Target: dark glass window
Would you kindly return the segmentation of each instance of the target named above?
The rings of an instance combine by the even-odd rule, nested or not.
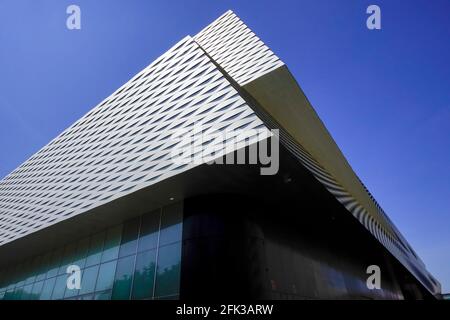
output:
[[[94,298],[94,294],[86,294],[88,295],[84,295],[80,297],[80,300],[93,300]]]
[[[67,267],[73,262],[75,254],[77,248],[77,244],[76,243],[72,243],[65,246],[64,253],[60,267],[58,273],[59,275],[66,274],[67,270]]]
[[[77,242],[77,248],[75,254],[74,259],[72,263],[73,265],[77,265],[80,269],[84,268],[86,260],[86,258],[89,248],[89,238],[85,238]]]
[[[37,282],[33,285],[32,292],[30,299],[33,300],[39,300],[40,298],[41,293],[43,288],[44,282],[45,281],[41,281]]]
[[[110,290],[108,291],[97,293],[94,295],[94,300],[110,300],[111,295],[111,291]]]
[[[70,300],[87,299],[91,300],[96,299],[150,299],[155,298],[162,299],[178,297],[180,272],[182,205],[176,204],[163,209],[159,209],[89,237],[75,241],[39,256],[30,258],[0,270],[0,300],[39,300],[62,299]],[[81,289],[67,289],[67,281],[69,276],[66,271],[68,266],[73,264],[78,266],[81,270]]]
[[[79,293],[81,294],[85,294],[94,292],[98,272],[99,268],[99,265],[87,268],[83,271],[82,272],[82,276],[81,287]]]
[[[23,291],[21,299],[24,300],[30,300],[32,292],[33,284],[30,284],[23,287]]]
[[[135,255],[127,257],[118,260],[117,268],[115,278],[114,284],[114,288],[112,294],[112,300],[128,300],[130,297],[134,267]]]
[[[90,244],[85,264],[87,268],[88,267],[100,263],[105,236],[107,232],[102,232],[92,236],[90,240]]]
[[[56,279],[55,287],[54,287],[52,295],[52,300],[58,299],[62,299],[64,296],[65,291],[66,287],[67,279],[67,274],[62,274],[64,275],[59,275]]]
[[[67,288],[67,279],[68,279],[70,275],[68,274],[67,273],[66,280],[66,288],[64,296],[64,298],[70,298],[78,295],[79,293],[79,289],[71,289]]]
[[[21,287],[24,285],[25,281],[23,277],[24,272],[26,271],[26,267],[28,264],[28,262],[24,263],[22,263],[18,265],[16,270],[15,271],[17,279],[16,287]]]
[[[53,277],[57,275],[61,260],[61,259],[63,252],[63,248],[59,248],[61,249],[58,249],[53,252],[50,264],[50,268],[48,272],[47,273],[47,278],[49,278]]]
[[[14,290],[12,289],[9,290],[5,292],[4,300],[13,300],[14,298]]]
[[[110,261],[112,262],[105,263],[101,265],[100,266],[99,273],[96,286],[96,291],[102,291],[112,289],[117,261]]]
[[[38,274],[35,281],[37,282],[40,281],[45,280],[47,272],[50,266],[52,256],[52,252],[49,252],[43,256],[40,267],[38,269]]]
[[[156,284],[155,293],[155,297],[160,297],[178,294],[179,292],[180,275],[181,255],[181,242],[180,242],[169,245],[160,248],[158,254],[158,262]]]
[[[135,218],[125,223],[123,227],[123,232],[121,244],[120,248],[119,257],[123,257],[132,254],[136,253],[137,241],[139,230],[140,218]]]
[[[23,291],[23,285],[22,287],[18,287],[14,289],[13,298],[11,299],[16,300],[21,300],[22,295]]]
[[[182,231],[182,203],[178,203],[173,205],[163,208],[161,220],[161,227],[159,245],[161,246],[178,241],[181,241]]]
[[[40,266],[42,260],[42,256],[36,256],[32,261],[32,265],[31,263],[30,268],[28,271],[28,277],[25,283],[26,285],[28,284],[32,284],[34,283],[36,279],[36,275]]]
[[[119,251],[122,229],[122,225],[121,225],[108,229],[106,236],[105,243],[101,260],[103,262],[109,261],[115,259],[117,259]]]
[[[133,285],[132,298],[135,299],[139,299],[152,298],[153,294],[154,278],[155,274],[156,254],[156,249],[137,254]]]
[[[13,289],[8,289],[10,290],[5,291],[3,296],[3,300],[12,300],[13,293]]]
[[[47,279],[44,283],[43,289],[40,298],[40,300],[50,300],[52,295],[53,290],[56,280],[56,278],[54,277],[50,279]]]
[[[156,248],[158,243],[158,233],[160,221],[160,214],[161,210],[157,210],[146,214],[142,216],[142,222],[138,250],[140,252]]]

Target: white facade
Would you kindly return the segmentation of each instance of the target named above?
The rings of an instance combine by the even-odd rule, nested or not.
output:
[[[277,126],[276,120],[262,110],[256,110],[243,93],[265,75],[285,68],[283,62],[233,13],[229,11],[192,38],[186,37],[44,147],[0,182],[0,247],[38,231],[150,186],[193,168],[201,163],[181,164],[173,161],[171,153],[183,147],[182,142],[173,139],[173,135],[180,129],[193,130],[195,125],[200,125],[206,130],[232,131],[236,129],[253,130],[266,130]],[[436,284],[424,285],[431,291],[438,291],[438,285],[389,219],[360,182],[356,187],[364,195],[363,200],[349,190],[306,148],[293,140],[288,129],[280,128],[282,132],[282,141],[332,194],[406,267],[423,283],[431,281]],[[227,144],[217,156],[223,155],[236,146]],[[250,142],[256,142],[260,138],[255,136]]]

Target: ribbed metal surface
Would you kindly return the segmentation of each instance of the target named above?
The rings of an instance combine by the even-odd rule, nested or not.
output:
[[[264,128],[262,123],[237,92],[193,40],[187,37],[128,82],[0,182],[0,245],[78,214],[182,172],[200,163],[181,164],[172,160],[172,152],[183,147],[173,136],[181,130],[191,132],[196,124],[204,130],[232,131],[237,128],[241,130]],[[227,144],[217,156],[234,149],[235,145]],[[199,141],[194,141],[196,147],[204,148]]]
[[[201,163],[181,164],[174,162],[171,156],[174,151],[183,148],[182,142],[173,139],[172,135],[180,130],[193,131],[195,125],[201,125],[203,130],[215,130],[232,132],[235,128],[241,130],[279,128],[277,124],[265,114],[252,109],[224,76],[223,71],[241,87],[285,64],[232,12],[228,11],[193,38],[187,37],[142,71],[0,182],[0,245],[39,230],[187,170]],[[307,151],[280,128],[282,142],[347,209],[377,239],[395,256],[433,293],[439,290],[438,284],[426,270],[424,266],[369,192],[365,189],[378,210],[379,215],[392,227],[391,231],[383,229],[364,207],[322,166]],[[216,156],[223,155],[236,147],[235,143],[223,146]],[[195,141],[200,150],[207,148],[199,141]],[[255,136],[251,142],[258,141]]]
[[[241,86],[285,64],[284,63],[232,12],[228,11],[194,37],[195,40],[220,67]]]
[[[260,107],[255,110],[268,127],[281,130],[281,141],[300,161],[357,220],[385,247],[427,287],[431,292],[436,293],[440,291],[439,285],[427,270],[422,262],[361,181],[358,179],[376,209],[376,218],[350,193],[304,148],[299,144],[278,124],[266,113]],[[232,12],[228,11],[198,34],[194,38],[214,61],[236,82],[241,86],[243,86],[284,65],[282,61]],[[389,229],[384,228],[381,222],[389,227]]]

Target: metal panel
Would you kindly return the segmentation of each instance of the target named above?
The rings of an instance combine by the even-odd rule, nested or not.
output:
[[[14,171],[0,182],[0,245],[79,214],[194,167],[202,163],[178,163],[172,159],[172,151],[182,147],[182,142],[174,140],[172,135],[180,130],[193,131],[195,125],[202,125],[204,130],[230,131],[236,128],[247,129],[264,129],[263,123],[200,48],[190,37],[186,37],[166,53],[138,74]],[[227,144],[216,156],[224,155],[225,151],[234,150],[235,146]],[[250,140],[256,142],[259,137],[254,137]],[[197,146],[201,141],[193,141]]]
[[[423,283],[432,291],[439,290],[439,285],[427,272],[423,264],[351,169],[344,170],[358,182],[349,184],[327,163],[309,146],[302,143],[277,118],[263,113],[261,107],[266,107],[263,99],[255,94],[258,90],[267,93],[263,79],[275,75],[286,66],[233,12],[229,11],[192,38],[188,36],[138,74],[0,182],[0,246],[39,230],[83,213],[195,167],[204,162],[181,164],[173,161],[171,155],[184,147],[183,143],[172,138],[179,129],[191,133],[197,125],[202,125],[204,130],[263,129],[270,127],[282,129],[282,141],[351,213]],[[215,155],[219,156],[237,148],[235,143],[226,145]],[[300,120],[283,109],[284,117]],[[200,140],[194,140],[201,152],[205,147]],[[253,102],[248,99],[248,91],[256,98]],[[261,137],[254,137],[249,143],[256,142]],[[331,148],[325,148],[326,154],[331,155]],[[278,98],[271,93],[270,101]],[[271,106],[279,108],[281,104],[276,104]],[[333,142],[330,135],[327,142]]]
[[[235,81],[242,86],[251,81],[259,77],[284,65],[284,63],[251,31],[232,11],[228,11],[195,36],[194,39],[221,68]]]

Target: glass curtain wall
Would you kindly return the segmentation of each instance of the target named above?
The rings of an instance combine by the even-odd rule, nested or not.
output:
[[[60,299],[79,300],[101,300],[156,299],[177,299],[179,295],[182,229],[182,203],[177,203],[148,213],[103,231],[22,262],[0,270],[0,300],[56,300]],[[69,289],[67,285],[69,275],[66,268],[71,265],[79,266],[81,273],[81,289]]]

